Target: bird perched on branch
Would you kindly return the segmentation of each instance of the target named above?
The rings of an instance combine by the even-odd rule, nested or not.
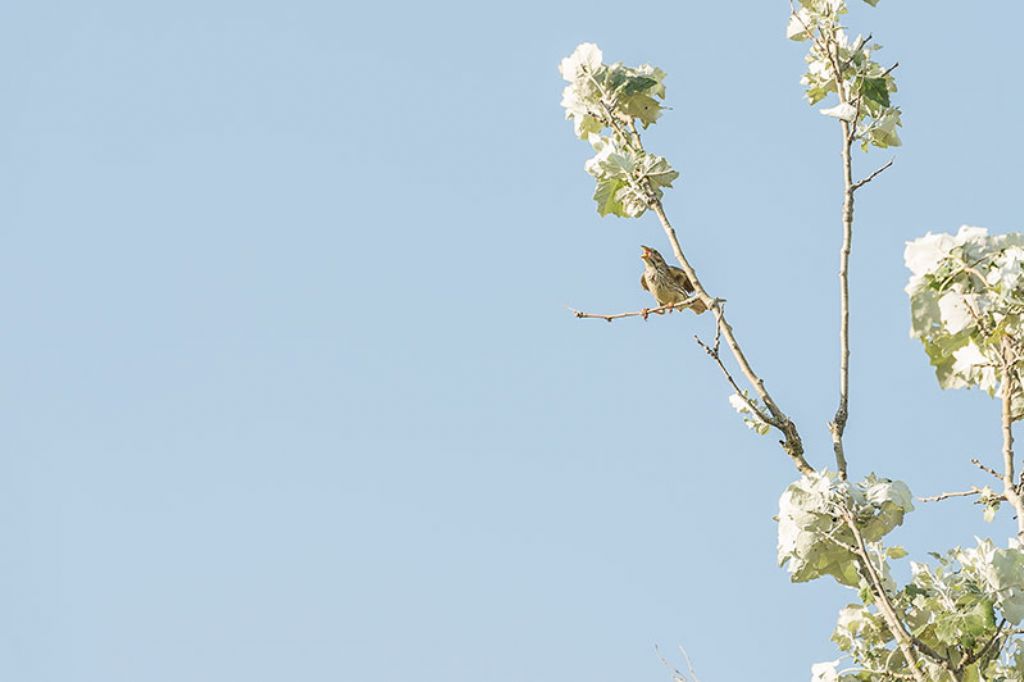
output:
[[[659,306],[681,303],[695,295],[695,288],[683,270],[677,267],[668,265],[660,253],[656,250],[646,246],[642,246],[642,258],[645,268],[641,278],[641,286],[653,295]],[[689,306],[695,313],[700,314],[706,310],[704,303],[698,299]]]

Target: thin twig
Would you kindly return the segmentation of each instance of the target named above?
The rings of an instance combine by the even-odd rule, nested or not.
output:
[[[981,495],[986,492],[982,489],[972,486],[972,488],[966,491],[946,492],[934,496],[926,497],[919,497],[918,500],[922,502],[936,502],[955,497],[963,497]],[[1006,499],[1001,496],[997,496],[1001,499]]]
[[[999,472],[992,468],[984,464],[977,458],[973,458],[969,461],[981,470],[991,475],[997,479],[997,480],[1002,481],[1004,477]]]
[[[583,319],[602,319],[612,323],[613,320],[634,317],[641,317],[646,320],[650,314],[662,314],[667,311],[680,310],[686,309],[699,300],[699,297],[694,296],[682,302],[651,308],[646,308],[640,311],[619,313],[615,314],[600,314],[583,312],[570,307],[568,309],[573,313],[575,317]]]
[[[776,428],[781,428],[781,425],[770,416],[763,413],[753,402],[739,386],[730,372],[721,359],[717,347],[710,347],[695,335],[694,338],[698,344],[716,363],[723,373],[726,379],[737,395],[743,400],[745,404],[758,419]]]
[[[893,165],[895,159],[893,158],[874,171],[865,178],[853,184],[852,189],[855,191],[869,183]]]
[[[697,676],[694,668],[692,664],[691,660],[686,651],[680,644],[679,649],[687,665],[688,671],[694,682],[700,682]]]
[[[1002,619],[995,632],[985,645],[972,654],[966,657],[959,666],[961,670],[972,664],[976,661],[982,658],[1003,632],[1003,629],[1007,623],[1006,619]]]

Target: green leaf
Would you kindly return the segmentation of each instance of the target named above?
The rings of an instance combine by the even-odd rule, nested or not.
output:
[[[660,187],[671,187],[673,181],[679,177],[679,173],[673,169],[666,159],[655,155],[648,154],[643,157],[640,163],[639,173],[643,177],[647,178],[651,183],[656,192],[660,192]]]
[[[654,80],[656,85],[650,88],[648,94],[664,99],[666,95],[666,90],[663,81],[667,74],[662,70],[648,64],[643,64],[636,69],[636,73]]]
[[[893,546],[886,549],[886,553],[889,558],[894,559],[899,559],[909,555],[906,549],[900,546]]]
[[[861,93],[864,98],[883,107],[890,107],[890,99],[886,79],[882,78],[866,78],[861,81]]]
[[[598,180],[593,198],[597,203],[597,208],[598,212],[602,217],[610,214],[622,217],[629,217],[625,212],[622,203],[616,197],[620,189],[624,187],[626,183],[622,180],[613,178],[612,179]]]
[[[660,116],[662,107],[656,100],[645,94],[639,94],[628,97],[625,97],[620,100],[619,109],[624,113],[639,120],[645,129],[651,124],[655,123]]]
[[[641,76],[630,76],[623,81],[614,91],[621,96],[628,97],[642,93],[645,94],[654,86],[659,82],[653,78]]]
[[[976,637],[986,635],[995,629],[995,623],[994,608],[992,602],[986,599],[982,599],[974,604],[964,615],[964,630],[968,633]]]

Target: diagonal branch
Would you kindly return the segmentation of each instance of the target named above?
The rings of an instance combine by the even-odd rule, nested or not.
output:
[[[918,663],[917,651],[937,662],[944,667],[948,667],[948,662],[909,632],[899,615],[885,587],[881,576],[871,560],[864,537],[857,525],[852,513],[849,509],[843,509],[842,514],[845,522],[852,532],[856,543],[856,551],[863,574],[877,601],[879,611],[905,659],[908,667],[917,682],[928,682]]]
[[[759,420],[776,428],[781,429],[782,425],[770,416],[763,413],[759,407],[747,397],[746,393],[741,389],[728,369],[723,362],[719,354],[718,343],[713,347],[706,344],[699,337],[695,336],[695,340],[698,344],[716,363],[723,373],[727,381],[734,390],[737,395],[741,398],[746,406]]]
[[[893,158],[878,168],[865,178],[862,179],[854,183],[852,187],[853,191],[856,191],[873,180],[894,164],[895,159]]]
[[[637,179],[645,193],[648,206],[658,217],[678,262],[691,283],[697,297],[714,315],[718,332],[724,339],[741,371],[769,412],[777,428],[783,435],[781,446],[802,474],[811,474],[815,471],[805,459],[803,444],[796,426],[775,402],[765,387],[763,379],[755,373],[738,343],[731,326],[727,321],[721,300],[711,296],[700,282],[695,270],[686,257],[660,200],[647,177],[641,176]],[[640,152],[644,151],[640,136],[634,124],[628,128],[616,114],[614,101],[609,101],[598,84],[602,93],[601,102],[607,123],[622,142],[633,147]]]
[[[969,461],[981,470],[991,475],[998,480],[1002,482],[1003,478],[1002,475],[994,469],[984,464],[977,458],[973,458]]]
[[[741,348],[730,325],[726,319],[721,300],[713,297],[704,289],[693,267],[685,256],[675,231],[669,220],[659,199],[652,195],[649,200],[651,208],[657,216],[670,243],[678,262],[692,284],[698,297],[714,315],[718,329],[741,371],[769,412],[772,418],[768,423],[777,423],[776,428],[783,434],[784,440],[779,443],[800,472],[804,474],[814,473],[814,469],[805,459],[802,441],[795,425],[776,403],[766,389],[764,381],[753,369]]]

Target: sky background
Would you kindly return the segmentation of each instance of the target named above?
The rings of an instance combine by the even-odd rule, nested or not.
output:
[[[641,243],[667,249],[656,219],[598,218],[583,164],[591,152],[563,119],[558,62],[581,41],[597,42],[609,61],[656,64],[668,72],[668,110],[646,141],[682,173],[665,206],[707,288],[725,298],[737,335],[780,404],[799,424],[813,465],[831,463],[826,425],[837,395],[837,265],[841,179],[837,125],[801,100],[802,46],[785,40],[786,2],[650,2],[625,14],[621,3],[388,3],[99,0],[2,3],[0,14],[0,678],[22,682],[334,681],[357,682],[626,682],[669,679],[653,648],[685,646],[704,682],[808,679],[810,663],[836,657],[829,637],[837,611],[855,596],[833,584],[792,585],[775,563],[776,499],[796,474],[773,440],[749,432],[727,403],[728,387],[691,338],[712,333],[710,316],[603,322],[574,320],[566,305],[610,313],[649,304],[639,285]],[[1023,5],[971,12],[963,4],[884,2],[875,10],[855,1],[848,23],[887,46],[878,58],[896,61],[905,126],[895,167],[859,195],[853,267],[852,405],[846,446],[855,477],[871,471],[906,480],[919,496],[987,482],[967,459],[997,460],[998,404],[978,392],[940,393],[921,347],[910,339],[902,251],[906,239],[971,223],[1002,231],[1020,229],[1021,89],[1012,85]],[[1011,534],[1009,514],[989,526],[967,501],[919,508],[892,537],[916,553]],[[859,176],[890,158],[877,153],[855,158]]]

